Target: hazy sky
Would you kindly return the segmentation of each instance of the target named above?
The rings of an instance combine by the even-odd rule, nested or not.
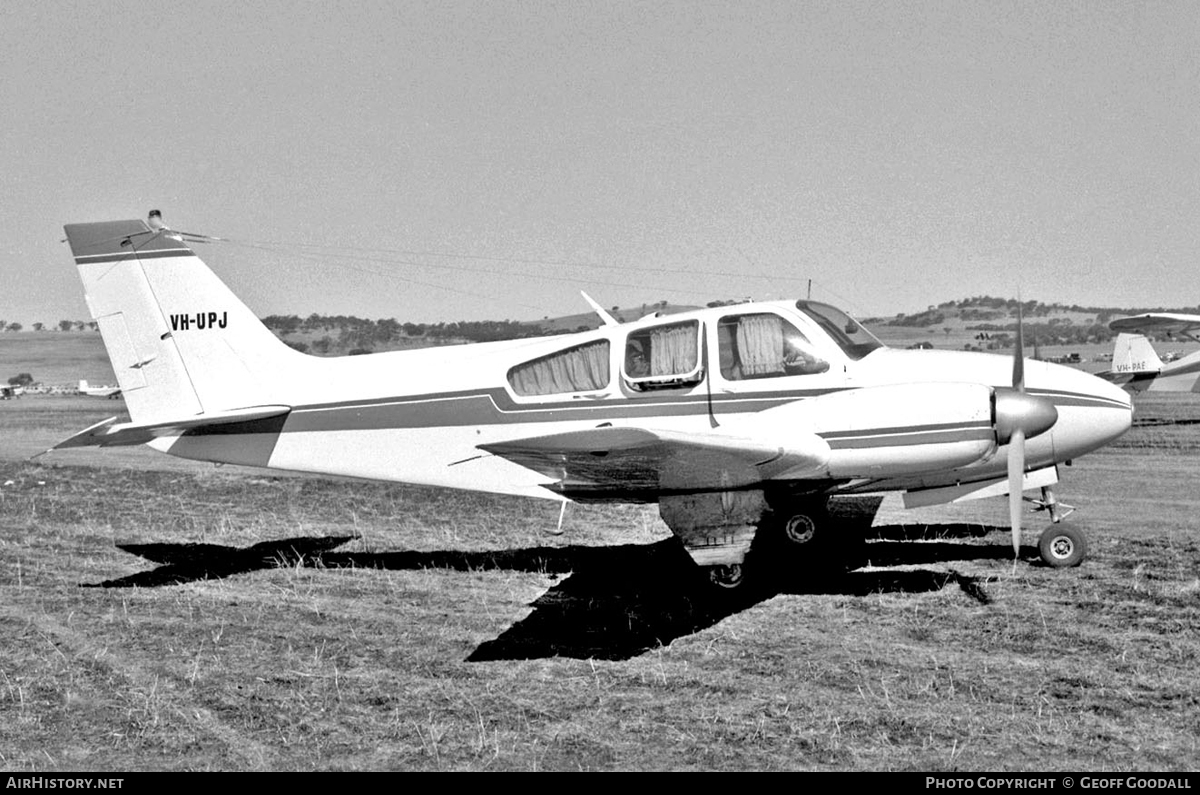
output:
[[[63,223],[143,216],[157,206],[170,226],[237,241],[204,247],[199,253],[259,314],[323,312],[419,321],[538,317],[582,310],[581,288],[605,306],[749,296],[762,299],[802,295],[810,277],[819,296],[863,315],[911,311],[945,300],[983,293],[1106,305],[1196,305],[1200,290],[1200,3],[800,2],[250,2],[14,2],[0,3],[0,223],[0,319],[53,322],[87,315],[61,227]]]

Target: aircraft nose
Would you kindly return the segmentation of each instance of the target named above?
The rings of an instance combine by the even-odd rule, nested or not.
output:
[[[1097,397],[1111,401],[1113,406],[1106,410],[1098,421],[1096,431],[1103,439],[1106,444],[1116,439],[1129,430],[1132,424],[1133,410],[1131,395],[1110,383],[1098,379],[1100,383],[1101,390]]]
[[[1078,398],[1068,398],[1058,403],[1060,418],[1051,431],[1055,450],[1061,458],[1072,458],[1102,447],[1112,442],[1128,431],[1132,423],[1132,403],[1129,394],[1114,385],[1094,376],[1086,375],[1086,380],[1073,385]]]

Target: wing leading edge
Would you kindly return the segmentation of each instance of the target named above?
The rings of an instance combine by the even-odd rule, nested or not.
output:
[[[564,494],[596,497],[607,494],[690,492],[740,489],[774,478],[826,478],[830,447],[818,434],[793,435],[787,448],[733,435],[682,432],[625,427],[600,427],[592,429],[479,445],[483,449],[555,480],[549,487]]]

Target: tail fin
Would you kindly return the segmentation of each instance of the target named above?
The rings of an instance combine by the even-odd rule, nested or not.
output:
[[[282,373],[299,365],[306,357],[281,343],[176,234],[163,230],[153,231],[141,220],[66,225],[65,231],[84,286],[88,307],[100,330],[132,420],[142,424],[272,404],[272,392]]]
[[[1163,363],[1153,348],[1149,340],[1143,335],[1120,333],[1115,340],[1112,367],[1112,372],[1116,374],[1129,374],[1133,375],[1157,373],[1163,369]]]

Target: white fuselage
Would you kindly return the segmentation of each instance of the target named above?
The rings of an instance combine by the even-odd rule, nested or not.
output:
[[[329,359],[292,354],[259,388],[261,402],[293,407],[285,419],[205,434],[192,433],[155,440],[152,445],[173,455],[282,469],[561,499],[545,475],[479,449],[480,445],[592,428],[606,424],[702,434],[745,425],[748,433],[777,435],[783,447],[792,428],[824,435],[832,447],[826,478],[842,490],[872,491],[937,487],[1004,477],[1006,449],[991,432],[991,390],[1010,387],[1013,365],[1011,357],[979,353],[878,348],[856,358],[818,323],[787,301],[704,310],[564,336]],[[1052,401],[1059,415],[1051,430],[1027,440],[1027,470],[1053,466],[1101,447],[1128,429],[1132,412],[1125,392],[1097,378],[1065,366],[1029,361],[1024,364],[1027,392]],[[801,330],[828,367],[822,372],[757,379],[732,378],[715,363],[721,354],[717,330],[724,316],[747,311],[776,313]],[[643,391],[636,389],[623,354],[629,334],[685,318],[699,320],[703,367],[697,381]],[[609,378],[604,387],[574,394],[520,395],[511,382],[510,371],[522,363],[597,340],[609,340]],[[770,417],[767,424],[747,418]]]

